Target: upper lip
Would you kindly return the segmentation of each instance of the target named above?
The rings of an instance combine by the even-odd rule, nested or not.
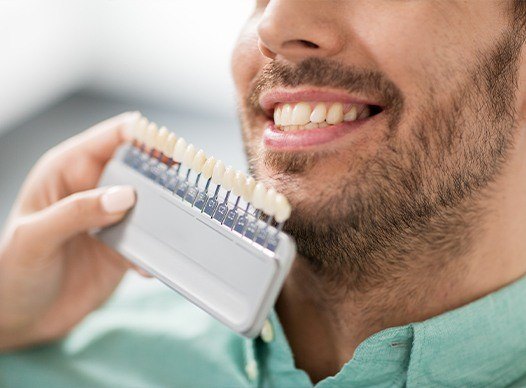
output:
[[[262,92],[259,98],[259,105],[268,117],[272,117],[273,111],[276,104],[281,103],[289,103],[305,101],[322,102],[336,102],[377,106],[383,108],[379,103],[355,96],[343,90],[311,88],[292,89],[284,88],[273,88],[263,92]]]

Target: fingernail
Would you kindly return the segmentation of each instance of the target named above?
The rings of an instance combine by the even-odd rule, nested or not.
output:
[[[119,213],[127,210],[131,208],[135,203],[135,192],[132,186],[115,186],[106,190],[106,191],[102,196],[100,201],[103,208],[105,212],[110,213]]]

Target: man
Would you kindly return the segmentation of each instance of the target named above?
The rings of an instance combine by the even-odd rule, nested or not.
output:
[[[297,240],[299,254],[263,336],[255,341],[242,340],[206,317],[168,297],[136,306],[108,306],[90,315],[66,338],[43,347],[14,351],[60,338],[108,297],[126,270],[123,258],[86,236],[86,230],[118,221],[134,203],[133,192],[128,186],[92,191],[104,164],[136,116],[127,114],[108,121],[49,152],[29,176],[6,228],[0,250],[0,347],[6,354],[0,358],[0,384],[67,386],[308,386],[315,382],[320,386],[521,386],[526,384],[526,284],[525,208],[526,204],[526,146],[524,114],[526,110],[526,67],[523,50],[526,3],[515,1],[468,2],[454,1],[310,1],[260,0],[241,35],[233,57],[233,72],[240,100],[243,135],[252,173],[288,195],[294,210],[286,228]]]

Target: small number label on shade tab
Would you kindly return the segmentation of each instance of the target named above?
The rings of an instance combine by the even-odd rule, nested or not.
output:
[[[197,197],[194,203],[194,207],[199,208],[197,209],[203,210],[204,207],[208,199],[208,196],[203,192],[201,192]]]
[[[241,215],[238,219],[234,228],[235,231],[241,234],[243,234],[245,228],[248,221],[247,217],[245,215]]]
[[[217,206],[217,200],[216,200],[212,198],[207,203],[204,210],[204,213],[208,214],[211,217],[213,217],[215,210]]]
[[[176,195],[182,198],[184,198],[189,186],[187,182],[184,181],[180,183],[177,188]]]
[[[227,215],[224,221],[224,225],[228,226],[229,228],[233,228],[235,224],[235,222],[237,218],[237,212],[233,209],[229,211],[228,211]]]
[[[187,191],[185,198],[185,200],[191,204],[193,204],[196,199],[198,193],[198,189],[194,187],[190,187]]]
[[[228,211],[228,206],[223,203],[221,203],[217,208],[213,218],[222,223]]]

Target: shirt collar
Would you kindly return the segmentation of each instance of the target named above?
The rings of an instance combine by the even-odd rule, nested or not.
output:
[[[387,329],[370,336],[356,349],[354,357],[335,375],[318,383],[317,387],[336,386],[389,386],[406,385],[411,386],[444,385],[460,386],[477,384],[506,385],[525,374],[526,356],[526,277],[506,287],[469,304],[425,321]],[[274,329],[274,339],[269,343],[263,343],[260,338],[251,343],[255,350],[254,354],[264,379],[271,385],[279,386],[284,383],[300,386],[311,385],[308,375],[294,366],[293,355],[276,313],[272,312],[269,318]]]

